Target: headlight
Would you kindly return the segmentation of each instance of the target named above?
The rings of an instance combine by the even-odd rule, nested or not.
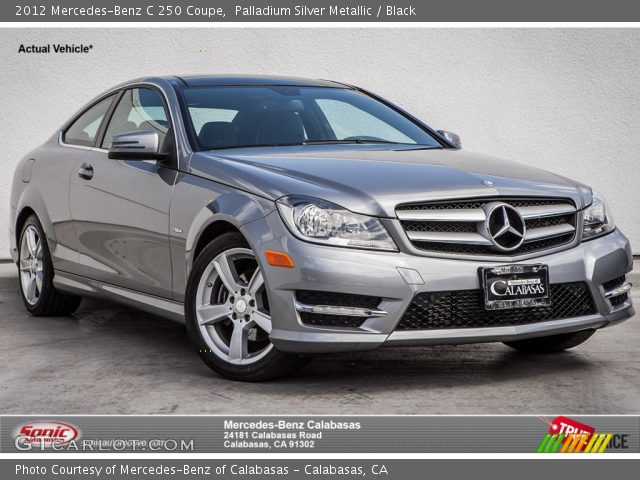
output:
[[[279,212],[290,230],[297,237],[310,242],[345,247],[393,251],[397,251],[396,245],[378,218],[353,213],[337,205],[315,198],[299,196],[290,196],[279,199],[277,203]]]
[[[593,192],[593,203],[583,211],[583,240],[589,240],[611,232],[615,227],[612,216],[603,197],[597,193]]]

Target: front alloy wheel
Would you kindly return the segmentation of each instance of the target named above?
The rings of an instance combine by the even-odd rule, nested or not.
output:
[[[268,338],[271,328],[271,318],[268,312],[268,305],[263,278],[251,250],[243,248],[233,248],[221,253],[208,265],[200,279],[196,296],[196,314],[201,335],[212,351],[223,360],[232,364],[241,365],[256,362],[268,354],[273,347]]]
[[[201,358],[217,373],[236,380],[255,381],[271,379],[287,375],[306,362],[300,357],[278,351],[269,340],[272,324],[266,287],[262,274],[253,252],[247,245],[243,237],[237,233],[227,233],[210,243],[198,257],[190,276],[185,307],[187,328]]]

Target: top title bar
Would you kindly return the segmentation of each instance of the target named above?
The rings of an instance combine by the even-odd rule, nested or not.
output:
[[[102,0],[30,1],[19,0],[0,4],[0,22],[7,22],[232,22],[593,22],[640,22],[640,3],[627,0],[610,0],[606,2],[587,0],[579,2],[551,0],[522,1],[504,0],[451,0],[447,1],[405,0],[386,1],[304,0],[239,1],[221,0],[165,0],[158,2],[151,0],[130,0],[112,1]]]

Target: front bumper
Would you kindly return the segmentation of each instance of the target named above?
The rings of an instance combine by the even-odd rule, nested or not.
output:
[[[589,329],[597,329],[623,321],[635,314],[630,298],[614,306],[605,296],[604,283],[632,271],[633,260],[628,239],[618,230],[610,234],[563,251],[517,262],[476,261],[418,256],[400,252],[381,252],[332,247],[308,243],[295,238],[285,227],[276,211],[263,218],[247,224],[243,228],[260,260],[268,289],[273,329],[270,336],[272,342],[279,350],[304,353],[315,353],[372,349],[381,346],[448,344],[509,341]],[[506,263],[541,263],[549,265],[549,283],[585,282],[593,298],[596,314],[521,325],[478,328],[454,328],[423,330],[396,330],[397,325],[416,295],[421,292],[438,292],[481,289],[477,269]],[[369,317],[360,327],[319,327],[303,323],[296,307],[296,292],[300,290],[335,292],[381,297],[382,301],[378,308],[387,314]],[[288,252],[296,265],[291,269],[268,266],[262,253],[267,249]]]

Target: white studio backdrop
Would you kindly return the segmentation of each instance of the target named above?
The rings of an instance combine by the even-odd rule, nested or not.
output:
[[[222,73],[274,74],[329,79],[361,85],[404,107],[434,127],[454,131],[462,136],[463,148],[541,167],[583,181],[606,195],[617,223],[631,239],[635,253],[640,253],[640,31],[636,29],[440,28],[410,28],[164,28],[0,29],[0,50],[4,68],[0,69],[0,139],[0,258],[9,258],[8,228],[10,183],[16,162],[26,153],[50,136],[60,125],[91,98],[115,84],[141,76],[161,74]],[[18,54],[20,44],[84,43],[94,45],[89,54]]]

